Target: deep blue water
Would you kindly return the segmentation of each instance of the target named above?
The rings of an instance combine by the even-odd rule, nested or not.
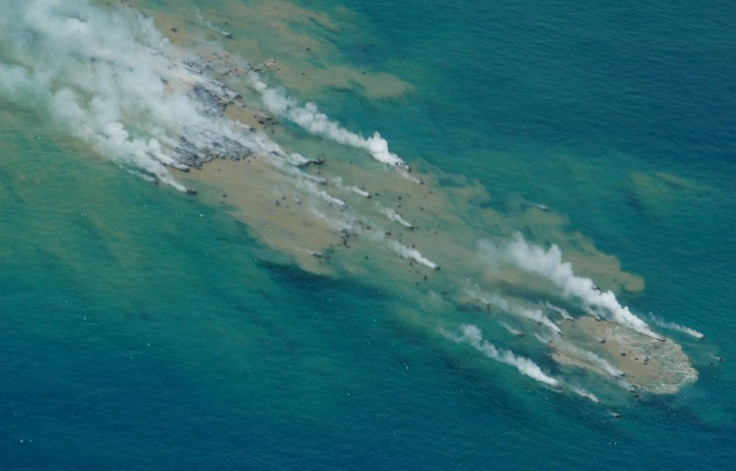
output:
[[[581,232],[647,282],[643,293],[623,298],[632,308],[696,328],[706,334],[704,342],[677,335],[701,375],[699,381],[676,394],[627,405],[620,421],[577,399],[550,393],[501,367],[450,355],[437,340],[394,319],[393,310],[414,308],[390,293],[377,294],[371,283],[306,274],[266,247],[224,211],[146,183],[109,163],[56,129],[40,111],[0,100],[0,469],[590,469],[731,469],[736,459],[732,317],[736,304],[732,282],[736,260],[736,144],[732,129],[736,129],[736,34],[731,27],[735,7],[730,2],[690,3],[584,2],[349,2],[342,3],[356,12],[354,35],[329,36],[346,63],[374,71],[389,70],[416,87],[407,96],[375,101],[350,91],[323,91],[308,98],[350,129],[380,130],[395,151],[418,166],[432,166],[478,178],[492,196],[484,203],[500,210],[512,205],[515,195],[543,203],[569,218],[569,230]],[[302,5],[334,13],[329,1]]]

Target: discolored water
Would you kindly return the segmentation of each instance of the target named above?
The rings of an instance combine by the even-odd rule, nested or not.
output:
[[[283,468],[589,468],[728,468],[734,458],[733,370],[729,356],[735,219],[733,74],[736,39],[729,26],[730,4],[678,5],[443,2],[241,2],[129,2],[113,5],[49,1],[9,2],[0,22],[0,360],[0,463],[4,469]],[[205,156],[223,136],[241,136],[252,157],[238,162],[216,160],[186,174],[159,164],[188,138]],[[189,93],[193,77],[221,81],[240,95],[221,116]],[[647,362],[619,356],[619,342],[661,344],[639,332],[650,329],[683,349],[685,360],[670,351]],[[647,394],[690,362],[696,371],[675,394]],[[586,320],[585,311],[628,325],[566,321],[562,312]],[[318,127],[306,102],[314,102],[336,127]],[[293,152],[327,162],[298,169]],[[413,172],[376,161],[392,155],[404,160]],[[626,308],[650,327],[639,329],[632,318],[615,319]],[[627,383],[612,377],[608,368],[629,371]],[[607,289],[615,292],[615,306],[600,297]],[[178,186],[197,189],[196,197],[175,190]]]

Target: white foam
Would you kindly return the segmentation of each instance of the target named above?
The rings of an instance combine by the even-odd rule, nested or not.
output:
[[[513,352],[507,350],[499,349],[489,342],[483,339],[481,329],[474,325],[464,324],[460,326],[459,334],[440,331],[446,338],[459,343],[467,343],[490,358],[509,365],[515,366],[520,373],[552,387],[559,387],[559,381],[543,372],[541,368],[534,362],[527,358],[515,355]]]

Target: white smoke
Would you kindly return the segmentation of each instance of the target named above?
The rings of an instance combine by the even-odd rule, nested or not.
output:
[[[576,346],[568,342],[556,340],[555,345],[568,354],[590,363],[614,378],[619,379],[624,378],[624,373],[610,364],[609,362],[600,356],[593,352]]]
[[[388,242],[389,247],[404,258],[410,259],[427,267],[433,270],[437,270],[440,268],[437,264],[426,258],[417,250],[406,246],[395,240],[391,239]]]
[[[402,217],[398,212],[390,208],[385,208],[378,205],[381,213],[385,215],[388,219],[401,225],[409,229],[414,229],[413,225]]]
[[[204,19],[200,13],[199,9],[195,9],[196,16],[199,23],[208,29],[225,37],[231,39],[233,35],[229,32],[216,27],[209,21]]]
[[[703,333],[689,327],[685,326],[675,323],[666,321],[656,316],[650,315],[652,319],[653,323],[661,327],[681,332],[701,340],[705,338],[705,336]]]
[[[499,321],[499,324],[510,333],[515,336],[523,336],[524,332],[521,331],[502,321]]]
[[[348,189],[361,196],[364,198],[370,198],[371,194],[368,192],[362,189],[355,186],[349,186]]]
[[[172,44],[157,30],[152,20],[130,9],[107,10],[91,5],[88,0],[18,0],[3,3],[0,25],[0,92],[20,101],[35,100],[45,107],[53,118],[75,136],[89,143],[96,151],[123,166],[183,190],[170,173],[168,167],[184,169],[218,156],[236,158],[256,151],[272,157],[287,157],[283,151],[261,133],[247,132],[245,127],[227,119],[221,111],[223,103],[236,97],[234,93],[204,73],[203,59],[183,51]]]
[[[573,320],[573,318],[566,309],[556,306],[552,304],[548,301],[545,301],[544,306],[553,311],[558,313],[563,319],[568,320]]]
[[[490,295],[480,292],[475,287],[466,287],[465,291],[483,304],[493,306],[512,314],[532,321],[540,325],[542,325],[562,336],[561,329],[538,309],[530,309],[512,303],[497,294]]]
[[[341,190],[348,191],[352,192],[359,195],[364,198],[369,199],[371,198],[371,193],[363,189],[353,185],[345,185],[341,177],[337,176],[330,179],[330,183],[335,187]],[[308,160],[302,157],[306,161],[308,162]]]
[[[595,395],[580,387],[572,385],[570,388],[571,390],[580,396],[588,399],[595,403],[600,403],[600,401]]]
[[[342,209],[347,209],[348,205],[343,201],[331,195],[324,190],[320,189],[315,182],[305,178],[295,180],[296,187],[304,190],[314,195],[330,204],[334,205]]]
[[[527,358],[518,356],[507,350],[499,349],[489,342],[483,339],[482,332],[477,326],[464,324],[460,326],[459,334],[455,334],[443,331],[440,332],[447,338],[455,342],[462,343],[467,343],[490,358],[500,362],[514,366],[521,373],[543,383],[553,387],[559,387],[559,381],[543,372],[539,366],[531,360]]]
[[[599,290],[591,279],[575,276],[571,263],[562,261],[562,254],[558,246],[554,244],[547,250],[535,245],[528,243],[520,233],[516,233],[510,243],[502,249],[490,243],[482,243],[481,246],[490,254],[495,257],[500,255],[504,261],[511,263],[526,271],[536,274],[550,281],[563,290],[563,296],[577,298],[582,301],[585,309],[608,318],[613,321],[653,338],[661,339],[645,322],[633,314],[629,309],[618,302],[613,292]]]
[[[250,78],[253,88],[260,93],[267,109],[271,112],[285,117],[299,125],[310,133],[331,139],[339,143],[344,144],[367,151],[377,161],[405,170],[409,170],[409,166],[400,157],[389,151],[387,142],[377,131],[370,137],[366,138],[344,128],[338,123],[332,120],[325,114],[320,112],[316,104],[310,102],[302,104],[294,98],[287,95],[283,90],[269,87],[255,74],[251,74]]]

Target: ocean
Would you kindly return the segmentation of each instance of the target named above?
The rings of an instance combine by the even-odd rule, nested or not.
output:
[[[733,3],[598,2],[358,1],[239,0],[175,2],[171,0],[1,0],[0,47],[0,469],[566,469],[733,469],[736,461],[736,371],[732,366],[736,208],[736,39]]]

